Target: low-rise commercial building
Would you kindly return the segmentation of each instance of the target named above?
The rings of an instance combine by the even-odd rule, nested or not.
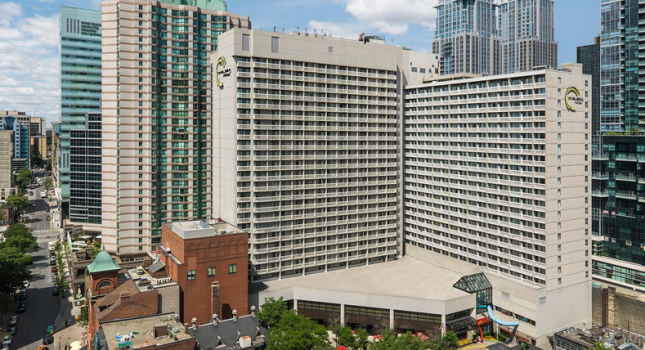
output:
[[[246,314],[248,299],[248,232],[220,220],[213,219],[208,221],[192,221],[168,223],[162,226],[162,244],[158,245],[155,254],[155,261],[150,268],[152,270],[164,268],[170,277],[180,285],[180,308],[178,312],[183,322],[196,318],[198,323],[206,323],[211,319],[213,314],[218,314],[222,320],[233,317],[233,312],[237,310],[239,317]]]

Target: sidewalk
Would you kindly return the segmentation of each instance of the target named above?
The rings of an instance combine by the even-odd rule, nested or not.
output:
[[[75,299],[71,289],[70,290],[71,284],[65,291],[66,298],[61,301],[61,305],[54,324],[57,330],[55,337],[56,344],[54,350],[63,349],[68,345],[76,341],[80,341],[83,345],[87,345],[83,338],[86,337],[87,328],[79,325],[75,322],[76,315],[80,315],[80,307],[75,307],[74,304]],[[70,275],[68,264],[65,265],[65,276]],[[67,320],[67,327],[64,325]],[[61,344],[58,344],[59,340]]]

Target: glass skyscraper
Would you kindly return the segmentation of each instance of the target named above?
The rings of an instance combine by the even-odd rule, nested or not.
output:
[[[72,164],[74,160],[70,152],[71,143],[70,136],[72,129],[85,129],[86,113],[101,111],[101,11],[62,6],[60,17],[60,32],[61,44],[60,48],[61,80],[61,119],[58,150],[58,173],[54,175],[61,190],[61,211],[64,219],[70,216],[70,194],[78,187],[82,192],[85,188],[87,179],[84,171],[72,174]],[[72,216],[74,222],[86,222],[88,217],[81,215]],[[77,157],[77,161],[84,162],[84,160]],[[98,167],[98,175],[102,171]]]
[[[546,66],[552,68],[557,68],[558,60],[557,43],[554,39],[554,25],[553,0],[504,0],[499,6],[499,31],[502,39],[503,73],[512,73],[518,71],[528,71],[539,66]]]
[[[440,55],[440,67],[441,75],[447,75],[461,73],[467,73],[487,75],[501,74],[501,61],[500,56],[501,48],[500,39],[496,27],[496,4],[491,0],[462,0],[452,1],[440,0],[436,6],[437,13],[435,37],[432,42],[433,52]]]
[[[618,131],[621,129],[620,110],[620,10],[622,0],[601,0],[601,56],[600,99],[601,97],[600,118],[600,131]]]

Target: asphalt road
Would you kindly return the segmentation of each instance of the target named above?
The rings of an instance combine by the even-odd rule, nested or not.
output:
[[[61,296],[53,296],[51,292],[52,285],[48,249],[48,242],[56,240],[56,232],[51,231],[50,222],[46,220],[49,213],[45,211],[48,205],[45,199],[40,199],[40,192],[45,190],[41,187],[31,190],[34,194],[29,196],[30,201],[36,204],[36,207],[29,208],[23,216],[29,216],[30,220],[26,225],[34,230],[33,235],[37,237],[40,250],[33,253],[33,264],[31,268],[32,277],[27,292],[27,310],[21,314],[17,326],[17,332],[12,341],[11,349],[35,349],[42,344],[42,339],[48,326],[53,324],[60,309],[61,301]]]

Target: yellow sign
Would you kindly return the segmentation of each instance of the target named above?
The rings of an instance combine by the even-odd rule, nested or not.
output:
[[[584,100],[580,97],[580,93],[577,87],[569,87],[566,92],[565,97],[565,104],[567,108],[568,111],[575,112],[576,108],[572,105],[582,105],[583,101]]]
[[[223,83],[221,80],[220,75],[223,77],[227,77],[231,75],[231,70],[227,68],[226,67],[226,60],[222,55],[217,61],[215,68],[214,76],[215,80],[215,83],[217,87],[223,88]]]

